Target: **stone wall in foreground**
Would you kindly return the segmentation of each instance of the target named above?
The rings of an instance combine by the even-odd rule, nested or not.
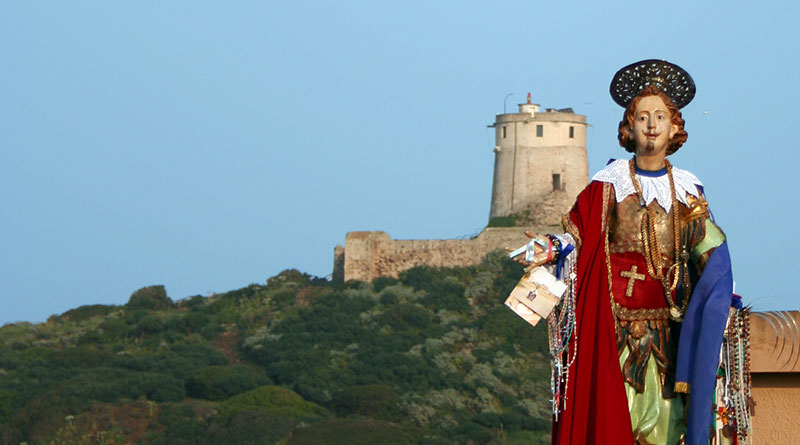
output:
[[[422,240],[393,240],[387,233],[380,231],[356,231],[347,233],[344,246],[338,245],[334,251],[334,265],[333,278],[337,280],[352,280],[369,281],[380,276],[397,277],[400,272],[422,265],[441,267],[469,266],[479,264],[488,252],[500,248],[516,248],[525,244],[529,239],[524,235],[524,230],[532,230],[537,233],[558,233],[562,231],[561,227],[543,226],[532,227],[485,228],[477,237],[469,239]]]
[[[751,353],[752,393],[756,405],[753,417],[754,443],[761,444],[787,444],[800,442],[800,423],[796,422],[800,400],[800,312],[796,311],[753,312],[750,318],[751,334]]]

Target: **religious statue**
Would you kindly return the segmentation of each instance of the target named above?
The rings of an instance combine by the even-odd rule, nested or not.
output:
[[[733,295],[730,260],[725,236],[710,214],[701,181],[690,172],[672,166],[667,158],[688,140],[680,110],[694,98],[695,83],[684,69],[663,60],[646,60],[623,67],[613,78],[610,90],[614,101],[625,109],[618,131],[619,144],[634,156],[630,159],[612,160],[592,178],[562,222],[566,233],[551,235],[526,234],[532,239],[523,252],[511,254],[528,268],[524,280],[543,275],[536,269],[549,268],[563,282],[560,301],[548,293],[546,314],[550,334],[554,423],[552,444],[672,444],[744,443],[748,441],[750,403],[746,340],[747,318],[740,299]],[[523,291],[534,302],[536,289]]]

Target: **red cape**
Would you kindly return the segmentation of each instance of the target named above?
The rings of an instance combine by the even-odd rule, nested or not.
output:
[[[616,345],[616,337],[608,285],[608,272],[605,251],[605,232],[609,215],[603,211],[604,182],[592,182],[581,193],[569,215],[573,230],[580,236],[576,283],[577,357],[569,372],[565,409],[559,415],[559,420],[553,424],[552,444],[633,444],[634,440]],[[613,188],[608,184],[607,204],[613,203]]]

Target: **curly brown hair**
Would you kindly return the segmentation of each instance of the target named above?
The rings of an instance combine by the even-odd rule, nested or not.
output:
[[[633,126],[635,112],[639,101],[644,97],[651,96],[657,96],[661,98],[666,106],[671,115],[671,123],[678,126],[678,131],[670,141],[669,147],[667,148],[666,155],[670,155],[676,152],[688,138],[688,134],[684,129],[685,122],[683,119],[680,111],[673,101],[662,91],[654,86],[647,86],[635,97],[631,101],[624,113],[623,118],[619,123],[618,132],[618,136],[619,144],[629,152],[635,153],[635,142],[630,133]]]

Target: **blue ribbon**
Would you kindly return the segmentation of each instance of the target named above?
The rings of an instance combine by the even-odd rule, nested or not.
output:
[[[561,275],[564,262],[567,256],[574,250],[574,247],[571,243],[562,248],[557,261],[556,272],[556,278],[561,280]]]

